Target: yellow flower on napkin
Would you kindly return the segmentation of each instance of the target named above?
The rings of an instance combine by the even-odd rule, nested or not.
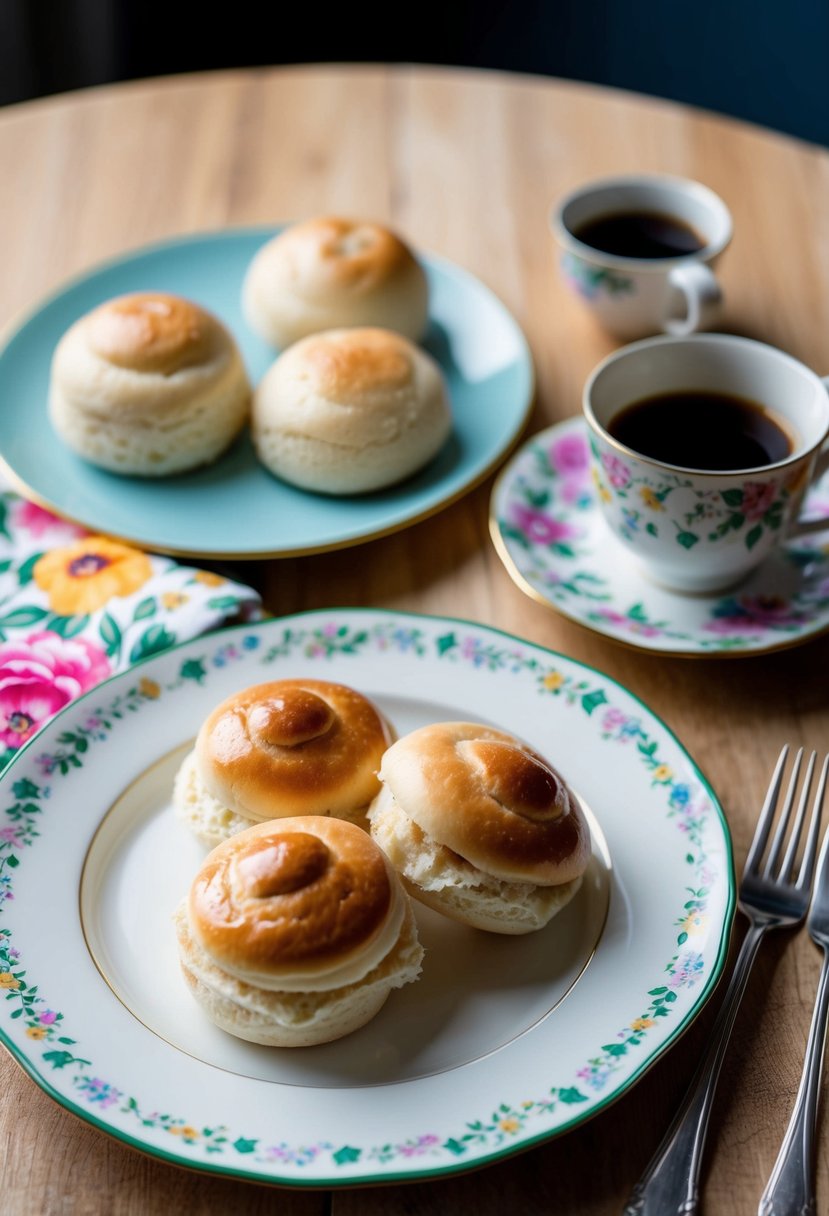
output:
[[[193,581],[206,586],[217,587],[223,584],[226,580],[221,576],[212,571],[204,570],[197,570],[193,575]]]
[[[114,597],[130,595],[141,587],[152,575],[151,562],[145,553],[101,536],[89,536],[70,546],[48,552],[34,565],[33,576],[37,586],[48,594],[50,608],[59,615],[87,615],[101,607]]]

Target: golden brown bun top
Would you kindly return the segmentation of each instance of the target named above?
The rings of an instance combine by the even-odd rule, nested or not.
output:
[[[413,346],[400,335],[384,329],[368,327],[359,327],[326,331],[306,337],[285,353],[293,361],[301,361],[307,378],[309,391],[345,405],[357,405],[362,409],[371,408],[373,399],[387,407],[388,396],[408,387],[413,377]]]
[[[361,978],[387,954],[398,938],[406,899],[385,855],[365,831],[345,821],[317,816],[306,816],[255,825],[223,842],[208,855],[191,886],[188,903],[190,930],[213,961],[223,970],[259,987],[296,991],[334,988]]]
[[[273,240],[274,253],[287,260],[298,289],[308,298],[324,299],[333,291],[359,294],[371,292],[383,283],[411,270],[417,263],[409,247],[389,229],[375,222],[329,216],[315,218],[289,226]]]
[[[283,679],[246,688],[228,698],[213,710],[201,727],[196,742],[198,769],[209,792],[226,806],[253,821],[303,814],[346,813],[366,806],[380,789],[377,774],[383,753],[395,736],[390,724],[366,696],[344,685],[319,680]]]
[[[130,370],[168,375],[211,359],[220,347],[225,331],[217,319],[192,302],[170,294],[145,292],[118,297],[104,303],[86,317],[86,330],[89,344],[94,353],[113,365]]]
[[[544,758],[513,736],[481,724],[448,721],[423,727],[400,739],[386,753],[379,774],[400,808],[428,835],[484,871],[501,879],[555,885],[569,881],[584,872],[590,855],[589,828],[575,796],[560,775]]]

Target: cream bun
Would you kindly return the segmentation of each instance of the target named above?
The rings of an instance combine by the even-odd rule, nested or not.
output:
[[[428,313],[428,280],[422,267],[407,244],[384,225],[372,222],[327,216],[292,224],[265,244],[254,257],[243,281],[243,308],[250,326],[276,348],[281,349],[312,333],[337,327],[382,325],[418,342],[426,329]]]
[[[392,866],[366,832],[345,821],[316,816],[304,816],[256,825],[217,846],[206,858],[175,916],[181,966],[188,986],[208,1016],[221,1028],[248,1041],[275,1046],[305,1046],[332,1041],[361,1027],[378,1012],[392,990],[418,978],[423,955],[410,902]]]
[[[400,335],[380,328],[355,328],[324,331],[297,342],[275,360],[255,390],[252,409],[252,435],[259,460],[277,477],[310,491],[344,495],[362,493],[389,486],[416,472],[437,454],[451,431],[451,412],[443,375],[435,359]]]
[[[192,751],[185,758],[174,781],[173,802],[177,814],[205,844],[212,846],[255,823],[289,816],[328,815],[351,820],[365,828],[367,807],[380,788],[377,774],[383,753],[396,736],[391,723],[365,695],[343,684],[311,679],[283,679],[248,687],[234,694],[213,709],[201,725]]]
[[[215,461],[241,431],[249,415],[251,387],[233,336],[218,319],[198,305],[180,297],[160,292],[143,292],[111,299],[76,321],[61,338],[53,356],[50,374],[49,415],[57,435],[82,458],[111,472],[144,477],[163,477]]]
[[[427,725],[399,739],[385,753],[379,774],[383,787],[369,809],[370,830],[416,899],[457,920],[493,932],[519,934],[541,929],[576,894],[591,853],[589,829],[581,807],[561,775],[535,751],[510,734],[477,723],[445,722]]]

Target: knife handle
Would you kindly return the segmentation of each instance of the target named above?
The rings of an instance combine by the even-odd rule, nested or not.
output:
[[[814,1136],[829,1007],[829,954],[824,944],[824,956],[807,1043],[802,1075],[790,1121],[776,1161],[758,1207],[758,1216],[812,1216],[816,1212],[814,1152]]]
[[[708,1048],[669,1129],[624,1209],[624,1216],[694,1216],[698,1208],[700,1168],[710,1112],[723,1060],[735,1019],[757,951],[768,925],[753,922],[743,941],[726,994],[711,1033]]]

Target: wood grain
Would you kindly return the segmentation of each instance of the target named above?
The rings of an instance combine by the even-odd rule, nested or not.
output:
[[[596,329],[558,280],[546,216],[555,197],[587,177],[631,170],[667,171],[702,179],[726,199],[735,217],[735,238],[721,265],[728,306],[722,328],[763,338],[791,352],[821,373],[829,372],[829,153],[819,148],[680,106],[573,83],[468,71],[402,67],[301,67],[186,77],[109,87],[0,111],[0,324],[10,320],[75,273],[159,237],[232,225],[276,222],[331,210],[390,221],[421,248],[455,260],[490,285],[520,321],[532,346],[539,384],[529,431],[577,413],[584,377],[614,343]],[[637,693],[677,733],[709,777],[725,806],[741,866],[773,757],[783,741],[821,748],[829,737],[828,639],[761,659],[695,662],[637,653],[596,637],[525,597],[511,582],[489,543],[487,484],[432,519],[354,550],[245,567],[239,573],[259,584],[273,613],[360,603],[464,617],[500,627],[600,668]],[[131,1152],[57,1107],[7,1058],[0,1059],[1,1210],[13,1216],[280,1211],[288,1216],[423,1215],[456,1212],[618,1214],[686,1084],[715,1014],[716,995],[676,1050],[657,1063],[632,1092],[577,1132],[478,1173],[409,1186],[324,1193],[279,1191],[186,1172]],[[795,1090],[820,960],[804,933],[773,942],[760,956],[727,1062],[705,1157],[706,1216],[753,1216]],[[820,1137],[819,1210],[829,1209],[829,1166],[825,1134]]]

